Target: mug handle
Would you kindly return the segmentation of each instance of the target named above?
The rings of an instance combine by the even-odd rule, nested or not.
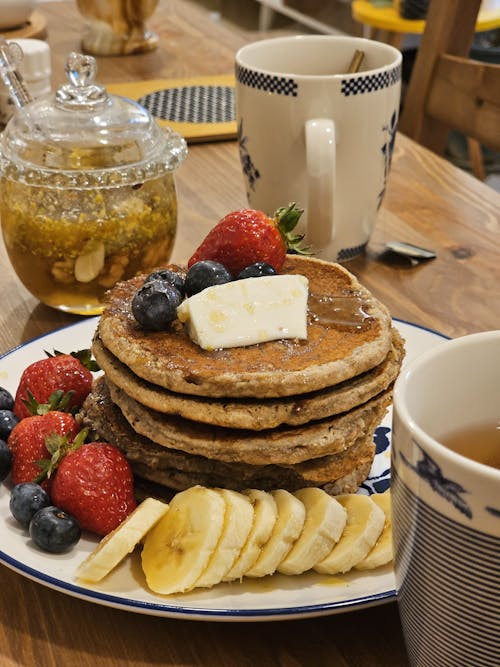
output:
[[[314,246],[321,248],[327,246],[331,240],[333,229],[333,214],[335,190],[336,153],[335,138],[335,124],[331,119],[323,118],[317,118],[306,121],[305,126],[306,161],[308,183],[307,222],[308,241]]]

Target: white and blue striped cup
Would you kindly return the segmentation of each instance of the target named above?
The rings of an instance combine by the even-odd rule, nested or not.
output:
[[[446,342],[422,355],[404,369],[395,386],[393,418],[391,483],[396,582],[400,615],[411,665],[419,667],[500,667],[500,469],[474,461],[444,446],[440,441],[449,433],[489,422],[500,424],[500,330],[469,335]]]

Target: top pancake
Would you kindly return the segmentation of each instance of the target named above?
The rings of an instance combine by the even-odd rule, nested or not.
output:
[[[324,300],[335,297],[349,297],[362,303],[363,311],[369,316],[359,328],[334,322],[335,317],[324,316],[324,307],[320,317],[308,316],[307,341],[286,340],[272,341],[251,346],[209,351],[204,350],[192,342],[180,321],[175,320],[166,332],[146,332],[136,321],[131,312],[131,301],[135,292],[142,285],[145,275],[117,284],[107,295],[107,302],[98,326],[98,333],[106,348],[141,378],[175,392],[210,397],[249,397],[260,398],[296,395],[322,389],[354,377],[372,368],[383,361],[392,347],[391,318],[387,309],[342,266],[320,260],[296,256],[288,256],[281,273],[303,274],[309,281],[309,303],[311,307],[311,295]]]

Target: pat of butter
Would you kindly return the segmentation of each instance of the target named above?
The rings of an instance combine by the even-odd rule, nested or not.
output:
[[[177,308],[178,318],[187,325],[188,332],[192,340],[205,350],[245,346],[275,340],[288,338],[307,339],[307,315],[308,281],[304,276],[284,274],[243,279],[207,288],[187,299]]]

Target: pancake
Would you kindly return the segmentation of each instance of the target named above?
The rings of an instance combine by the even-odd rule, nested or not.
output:
[[[224,488],[239,491],[248,488],[256,488],[269,491],[278,488],[284,488],[291,491],[308,486],[318,486],[331,495],[337,495],[351,493],[355,493],[368,476],[371,466],[371,461],[359,465],[353,470],[342,477],[323,485],[303,484],[288,486],[280,482],[279,486],[265,478],[257,478],[246,486],[242,485],[241,481],[234,477],[220,478],[215,475],[208,475],[201,473],[188,473],[174,469],[170,471],[152,470],[143,464],[131,462],[131,468],[144,489],[144,480],[154,483],[154,488],[158,497],[171,497],[174,491],[180,491],[195,485]]]
[[[273,428],[282,424],[299,425],[347,411],[360,404],[364,403],[389,387],[398,375],[404,353],[404,343],[397,330],[392,329],[392,348],[382,363],[354,378],[316,392],[281,398],[257,399],[244,398],[236,399],[213,399],[176,393],[150,383],[138,377],[105,348],[98,336],[94,338],[91,351],[109,380],[126,394],[143,405],[157,411],[222,427],[259,430]]]
[[[105,348],[140,378],[173,392],[208,397],[238,397],[265,398],[298,395],[330,387],[374,368],[385,360],[392,346],[391,318],[387,309],[348,271],[339,265],[316,259],[290,255],[281,272],[305,275],[309,281],[309,302],[308,337],[306,341],[284,340],[208,352],[192,342],[180,321],[174,321],[167,332],[150,332],[143,330],[133,317],[130,304],[134,293],[144,280],[144,275],[119,283],[108,292],[106,306],[98,324],[98,334]]]
[[[237,489],[252,487],[265,489],[284,488],[291,490],[305,486],[331,484],[348,476],[353,480],[356,471],[370,467],[374,456],[373,431],[361,436],[352,445],[338,454],[319,458],[294,465],[249,465],[241,463],[229,463],[186,453],[161,446],[134,432],[117,407],[111,400],[105,379],[101,378],[96,382],[92,391],[86,400],[79,416],[80,421],[93,429],[93,437],[111,442],[125,453],[135,474],[142,478],[176,489],[185,488],[195,483]]]
[[[342,414],[294,427],[283,426],[262,431],[239,430],[207,425],[180,417],[160,413],[147,408],[133,399],[111,382],[108,377],[107,383],[111,399],[118,407],[135,432],[165,447],[228,462],[239,462],[256,465],[277,464],[293,464],[328,455],[339,453],[353,444],[357,438],[373,430],[382,419],[391,400],[392,390],[386,390],[362,405]]]

